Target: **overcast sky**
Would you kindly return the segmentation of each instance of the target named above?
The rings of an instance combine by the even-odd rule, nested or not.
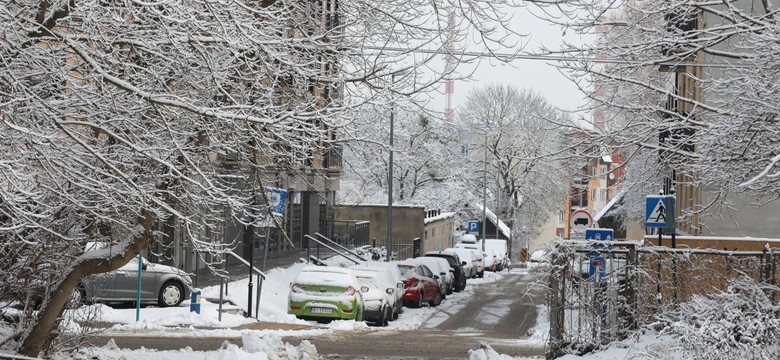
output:
[[[510,64],[500,63],[494,60],[483,60],[474,64],[461,64],[458,68],[459,75],[466,75],[473,71],[471,78],[467,80],[456,80],[455,87],[454,106],[457,108],[463,106],[469,91],[491,84],[506,84],[515,85],[521,88],[529,88],[538,92],[554,105],[563,109],[573,111],[584,104],[584,99],[577,87],[547,61],[539,60],[516,60]],[[538,51],[542,45],[550,49],[558,49],[563,40],[563,30],[559,27],[550,25],[529,13],[527,9],[520,9],[513,18],[513,30],[529,36],[523,40],[529,42],[523,51]],[[440,87],[441,94],[431,101],[436,110],[443,111],[445,106],[444,83]],[[585,41],[570,31],[566,35],[566,41]],[[472,44],[467,47],[467,51],[482,51],[481,46]],[[511,52],[508,50],[501,53]]]

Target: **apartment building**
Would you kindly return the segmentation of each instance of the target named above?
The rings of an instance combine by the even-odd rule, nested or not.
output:
[[[746,199],[731,195],[726,199],[729,206],[704,220],[698,213],[708,204],[721,200],[723,195],[718,184],[700,183],[696,174],[684,173],[674,168],[668,168],[663,190],[668,191],[673,188],[676,196],[676,214],[693,214],[678,223],[678,228],[682,233],[691,235],[777,237],[777,224],[780,219],[780,201],[772,201],[758,208],[752,202],[758,199]],[[740,61],[721,55],[731,52],[747,51],[738,45],[742,38],[736,36],[713,46],[709,52],[699,51],[693,56],[683,58],[677,66],[660,66],[659,71],[671,72],[672,76],[668,85],[672,90],[666,105],[667,111],[679,113],[682,118],[687,117],[706,122],[708,114],[698,104],[733,102],[740,99],[724,98],[724,94],[708,91],[702,88],[701,83],[722,78],[729,70],[723,68],[685,65],[695,63],[734,63]],[[710,29],[721,32],[724,26],[729,27],[734,25],[719,16],[716,11],[700,12],[694,17],[683,18],[678,14],[669,14],[666,18],[669,27],[676,28],[683,32],[696,33]],[[757,15],[766,14],[766,1],[754,0],[738,0],[724,4],[712,6],[713,10],[729,12],[730,7]],[[692,134],[693,128],[678,128],[668,131],[662,131],[659,135],[659,139],[662,144],[680,147],[687,151],[696,152],[697,147],[695,143],[673,143],[678,139],[683,139]],[[682,49],[670,47],[663,49],[664,55],[674,55]],[[661,156],[670,156],[662,153]]]

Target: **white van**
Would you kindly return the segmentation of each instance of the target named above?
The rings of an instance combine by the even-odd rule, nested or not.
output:
[[[509,262],[508,249],[506,240],[500,239],[485,239],[485,247],[486,251],[490,250],[494,251],[498,258],[495,270],[500,271],[509,266]]]

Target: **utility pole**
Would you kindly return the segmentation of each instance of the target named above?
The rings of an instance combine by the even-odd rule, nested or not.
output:
[[[499,226],[500,202],[501,189],[500,186],[500,177],[497,173],[496,176],[496,207],[495,211],[496,217],[496,224],[495,238],[499,240]]]
[[[485,250],[486,227],[486,189],[487,183],[486,185],[487,165],[487,138],[488,134],[485,131],[484,147],[483,149],[484,153],[483,176],[483,202],[482,225],[482,251],[484,254]]]
[[[393,224],[392,220],[393,192],[393,157],[394,135],[394,100],[391,104],[390,115],[389,152],[388,179],[388,197],[387,220],[386,251],[386,261],[390,263],[392,255],[392,228]],[[391,77],[391,83],[394,83],[395,73]]]

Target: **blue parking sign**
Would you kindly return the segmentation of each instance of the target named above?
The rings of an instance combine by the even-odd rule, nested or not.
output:
[[[479,221],[469,221],[468,224],[467,232],[474,233],[478,233],[479,231],[479,225],[480,225]]]

